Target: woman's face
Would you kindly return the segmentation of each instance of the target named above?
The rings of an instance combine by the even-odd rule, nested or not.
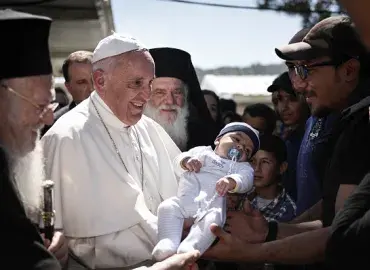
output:
[[[208,109],[214,121],[217,121],[218,117],[218,103],[216,99],[212,95],[206,94],[205,93],[204,97],[207,104]]]

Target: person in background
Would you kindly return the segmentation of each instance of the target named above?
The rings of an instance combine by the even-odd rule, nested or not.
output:
[[[284,72],[273,81],[272,85],[268,87],[267,91],[271,93],[277,93],[273,101],[274,105],[277,110],[276,112],[283,125],[283,129],[281,137],[286,143],[288,156],[288,162],[289,166],[283,180],[283,184],[287,191],[295,201],[297,198],[296,175],[297,174],[296,170],[298,153],[300,148],[305,129],[305,123],[309,115],[309,109],[302,95],[297,95],[293,88],[289,77],[288,72]]]
[[[340,4],[341,3],[353,20],[360,34],[362,39],[367,47],[368,51],[370,48],[370,17],[368,16],[370,9],[370,2],[369,2],[365,0],[359,0],[354,2],[349,0],[339,0]]]
[[[220,108],[221,114],[223,114],[230,111],[231,112],[236,113],[236,103],[235,101],[231,99],[227,99],[221,98],[220,101]]]
[[[260,140],[261,144],[260,149],[253,157],[251,160],[252,166],[254,169],[254,182],[255,190],[245,196],[241,203],[240,211],[250,212],[250,208],[258,209],[263,216],[268,220],[274,220],[282,222],[288,222],[292,220],[296,217],[296,206],[293,200],[286,192],[281,183],[283,175],[288,166],[286,145],[282,139],[274,135],[261,135]],[[262,269],[272,265],[267,264],[263,265],[238,264],[238,270],[247,269],[249,270]],[[291,266],[283,265],[273,265],[274,269],[280,269],[284,270],[293,269],[298,269]],[[226,226],[224,230],[228,230]]]
[[[220,103],[218,95],[214,92],[210,90],[205,89],[203,90],[202,90],[205,100],[207,104],[208,109],[213,119],[216,123],[220,130],[224,126],[222,122],[221,117]]]
[[[223,113],[223,117],[222,120],[224,125],[226,125],[233,122],[243,122],[242,117],[238,114],[234,112],[230,111],[228,111]]]
[[[267,220],[274,220],[284,222],[290,221],[296,217],[296,206],[293,200],[287,193],[282,183],[282,178],[284,173],[288,167],[286,145],[279,137],[272,135],[264,135],[260,137],[260,150],[251,158],[251,163],[254,170],[254,182],[255,190],[246,197],[249,201],[244,207],[248,207],[250,202],[252,207],[259,210]]]
[[[277,114],[283,124],[283,131],[281,136],[284,140],[296,131],[300,131],[304,130],[304,125],[310,113],[307,105],[303,97],[297,94],[294,90],[288,74],[288,72],[284,72],[275,79],[272,84],[268,87],[267,91],[272,93],[272,101]]]
[[[258,103],[247,106],[244,110],[242,118],[243,118],[244,122],[250,125],[259,131],[260,136],[265,134],[268,135],[272,135],[276,127],[276,123],[277,119],[276,114],[267,104]]]
[[[68,91],[72,95],[72,100],[70,103],[66,94],[62,89],[55,89],[56,91],[57,99],[65,99],[68,103],[64,106],[54,112],[54,123],[59,120],[59,118],[74,108],[78,104],[84,100],[89,97],[89,96],[93,90],[92,75],[92,66],[91,62],[92,58],[92,52],[86,51],[77,51],[70,54],[63,63],[62,70],[65,81],[65,85]],[[43,130],[42,135],[46,133],[51,126],[46,126]],[[57,97],[62,94],[64,96]]]
[[[185,151],[194,147],[204,145],[212,145],[214,137],[216,136],[218,131],[205,102],[195,70],[193,66],[190,54],[182,50],[174,48],[155,48],[149,50],[155,62],[155,69],[156,77],[152,83],[152,90],[150,99],[145,107],[144,114],[160,124],[180,149]]]
[[[88,98],[94,89],[92,79],[92,61],[93,53],[89,51],[77,51],[70,54],[64,62],[62,68],[63,75],[65,80],[65,85],[68,91],[71,95],[73,99],[70,105],[69,110],[73,108],[78,104]]]
[[[52,99],[53,111],[54,113],[60,110],[66,106],[70,103],[68,96],[65,92],[64,90],[59,87],[55,87],[55,79],[53,75],[52,87],[51,92],[52,90]]]

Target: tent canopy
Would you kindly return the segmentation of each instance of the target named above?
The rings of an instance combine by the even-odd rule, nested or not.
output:
[[[251,96],[269,96],[272,94],[267,91],[267,87],[271,85],[273,81],[278,75],[249,75],[237,76],[213,75],[209,74],[204,76],[201,86],[202,89],[206,89],[214,91],[219,97],[224,98],[233,98],[234,95]]]

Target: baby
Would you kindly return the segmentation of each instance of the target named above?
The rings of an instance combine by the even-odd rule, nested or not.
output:
[[[253,186],[253,169],[247,161],[258,151],[260,142],[258,132],[247,124],[240,122],[235,122],[227,125],[221,130],[215,141],[215,151],[209,146],[196,147],[177,156],[174,161],[176,173],[180,176],[179,188],[177,196],[167,199],[160,204],[158,210],[158,243],[155,247],[152,254],[157,261],[161,261],[174,254],[187,252],[191,250],[199,250],[202,255],[211,245],[216,238],[210,230],[210,226],[213,222],[223,227],[226,217],[226,203],[225,196],[226,192],[237,193],[244,193],[250,191]],[[194,223],[187,237],[181,243],[183,224],[185,218],[195,218]]]

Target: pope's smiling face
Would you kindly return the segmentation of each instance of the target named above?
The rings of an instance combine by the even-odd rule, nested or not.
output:
[[[94,78],[94,83],[99,94],[115,115],[122,122],[128,125],[134,125],[141,119],[145,105],[150,97],[152,81],[155,75],[154,62],[148,51],[144,50],[145,51],[135,51],[121,54],[110,59],[104,59],[103,61],[108,62],[105,68],[95,70],[93,74]],[[109,64],[109,60],[113,61]]]

